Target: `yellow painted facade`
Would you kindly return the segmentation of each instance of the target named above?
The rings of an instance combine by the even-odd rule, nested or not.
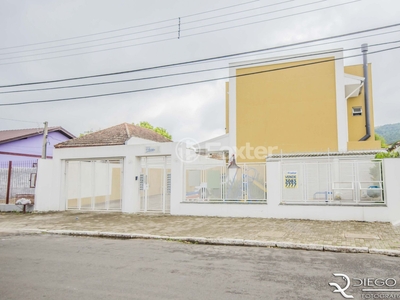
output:
[[[277,147],[276,153],[314,152],[338,150],[336,107],[335,65],[334,61],[320,63],[298,67],[293,66],[319,62],[327,58],[304,61],[255,67],[237,70],[236,87],[236,142],[238,149],[248,143],[253,147],[260,146],[267,147]],[[279,68],[286,68],[279,71],[267,72],[254,75],[240,77],[240,75],[256,72],[272,70]],[[238,161],[263,161],[263,159],[245,159],[238,157]]]
[[[369,98],[370,116],[370,126],[371,136],[368,140],[364,141],[358,141],[366,134],[365,121],[365,113],[364,94],[365,90],[363,86],[361,94],[356,97],[352,97],[347,100],[348,133],[348,150],[361,150],[380,149],[380,141],[375,141],[374,118],[373,102],[372,83],[373,83],[372,79],[371,64],[368,65],[369,87],[369,92],[370,100]],[[345,73],[361,77],[363,77],[363,65],[344,66]],[[353,107],[362,107],[362,116],[353,116],[352,111]]]
[[[236,118],[235,126],[236,130],[236,149],[252,147],[246,153],[255,154],[254,148],[259,147],[270,150],[274,149],[274,154],[283,153],[332,152],[338,151],[338,142],[337,89],[335,64],[334,57],[326,57],[316,59],[236,69],[236,116],[229,116],[229,82],[226,86],[226,133],[229,133],[229,118]],[[359,96],[342,101],[347,101],[348,136],[347,151],[379,149],[380,143],[374,140],[373,104],[372,93],[371,69],[369,65],[370,79],[370,104],[371,138],[367,141],[360,142],[359,139],[365,135],[365,125],[364,90]],[[363,77],[363,70],[362,65],[345,67],[344,73]],[[266,160],[263,156],[258,158],[253,155],[242,156],[237,155],[237,161],[242,162],[253,162]],[[362,116],[352,116],[352,106],[360,106],[363,110]],[[250,73],[258,73],[252,75],[242,76]]]

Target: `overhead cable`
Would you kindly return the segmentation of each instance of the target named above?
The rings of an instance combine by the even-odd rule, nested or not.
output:
[[[40,100],[35,100],[23,102],[5,103],[1,103],[0,106],[10,106],[31,104],[48,103],[67,101],[83,99],[96,98],[102,97],[136,93],[176,87],[191,85],[215,81],[223,80],[227,80],[232,78],[236,78],[255,75],[265,73],[278,71],[313,65],[341,60],[348,58],[350,58],[362,56],[362,54],[358,54],[345,57],[337,58],[331,58],[324,60],[307,63],[296,65],[283,67],[267,70],[253,72],[236,75],[215,78],[195,81],[169,85],[140,89],[108,93],[75,97],[61,98],[56,99]],[[372,55],[378,53],[399,49],[400,49],[400,46],[395,47],[368,52],[370,53],[367,54]]]
[[[0,88],[5,88],[21,86],[32,85],[44,84],[77,80],[93,78],[126,74],[139,72],[180,66],[192,64],[202,62],[211,61],[239,56],[249,54],[253,54],[272,50],[283,49],[289,47],[304,45],[306,44],[334,39],[374,31],[400,26],[400,23],[394,24],[357,31],[333,36],[310,40],[289,44],[254,50],[230,54],[194,60],[181,62],[162,65],[148,67],[136,69],[114,72],[83,76],[51,80],[43,81],[20,83],[16,84],[4,85],[0,86]]]

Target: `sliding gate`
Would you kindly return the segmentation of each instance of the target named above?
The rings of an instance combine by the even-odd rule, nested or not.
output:
[[[141,160],[140,189],[140,210],[143,212],[155,212],[170,213],[171,181],[171,156],[156,156],[154,157],[142,157]]]

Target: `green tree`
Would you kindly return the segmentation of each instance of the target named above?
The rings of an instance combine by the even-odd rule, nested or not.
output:
[[[386,142],[384,137],[376,133],[375,134],[375,140],[380,141],[381,143],[381,148],[386,148],[387,146]]]
[[[138,125],[137,123],[138,126],[149,129],[154,131],[155,130],[154,128],[149,122],[145,121],[141,121]]]
[[[146,121],[142,121],[137,124],[133,124],[138,126],[152,130],[161,135],[165,137],[170,140],[172,140],[172,137],[170,133],[168,133],[166,129],[161,127],[155,127],[148,122]]]
[[[172,140],[172,136],[167,132],[167,130],[161,127],[156,127],[154,130],[154,131],[163,136],[169,139],[170,140]]]

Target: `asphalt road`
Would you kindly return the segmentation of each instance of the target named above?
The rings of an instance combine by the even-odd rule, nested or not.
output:
[[[328,282],[335,282],[344,287],[344,282],[341,278],[335,277],[331,273],[345,273],[351,278],[377,277],[384,278],[392,277],[398,281],[396,288],[400,288],[399,258],[367,254],[355,254],[245,247],[197,245],[155,240],[117,240],[47,235],[27,235],[23,236],[3,235],[0,239],[0,300],[29,299],[163,299],[344,299],[340,294],[331,292],[336,288],[329,286]],[[345,293],[353,295],[355,299],[361,299],[361,288],[351,286]]]

